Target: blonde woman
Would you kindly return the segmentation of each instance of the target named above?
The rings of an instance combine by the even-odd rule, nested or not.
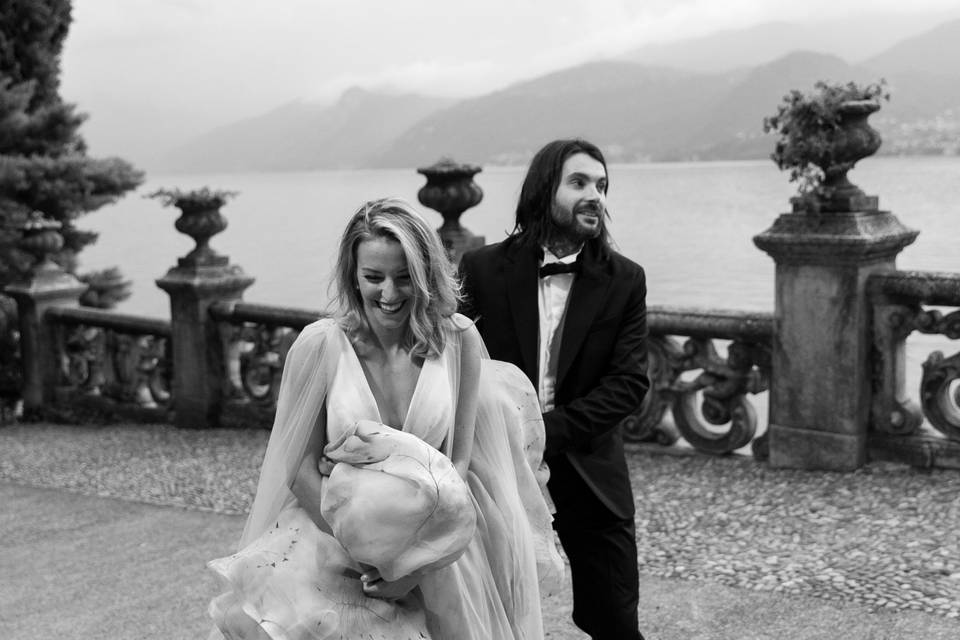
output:
[[[287,356],[275,420],[256,495],[237,554],[209,563],[228,588],[209,608],[220,631],[226,638],[333,638],[542,639],[541,589],[556,588],[564,570],[553,542],[543,459],[544,432],[535,391],[522,372],[508,364],[489,360],[474,324],[456,313],[460,288],[436,232],[404,200],[388,199],[366,203],[351,218],[341,239],[335,277],[339,314],[306,327]]]

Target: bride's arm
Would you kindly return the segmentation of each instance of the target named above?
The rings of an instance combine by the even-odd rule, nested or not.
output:
[[[325,407],[323,407],[316,421],[299,468],[295,476],[291,490],[300,505],[323,532],[332,533],[331,528],[321,514],[321,493],[323,476],[319,470],[319,464],[325,442],[326,423],[325,418]]]
[[[461,332],[461,350],[459,392],[456,407],[451,456],[452,461],[460,476],[466,478],[473,446],[475,425],[478,406],[478,396],[481,362],[482,343],[477,329],[472,325]]]

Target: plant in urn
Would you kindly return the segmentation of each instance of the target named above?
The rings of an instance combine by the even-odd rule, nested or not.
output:
[[[228,257],[217,254],[209,245],[209,239],[227,227],[227,220],[220,212],[220,208],[232,197],[236,195],[236,191],[214,190],[204,187],[200,189],[184,191],[177,189],[159,189],[145,197],[161,200],[162,206],[172,206],[181,210],[181,215],[175,222],[175,229],[193,238],[196,243],[195,248],[178,261],[181,267],[223,266],[228,263]]]
[[[832,212],[877,209],[877,197],[865,195],[861,189],[849,181],[847,174],[858,161],[875,153],[881,145],[880,134],[867,123],[868,116],[880,109],[880,100],[890,100],[883,80],[862,87],[854,83],[840,84],[816,83],[813,93],[804,93],[794,90],[785,97],[776,114],[764,119],[764,131],[778,133],[779,137],[772,158],[780,169],[790,169],[790,180],[799,183],[799,195],[792,199],[795,211],[815,211]]]
[[[418,198],[421,203],[439,212],[445,220],[438,231],[452,261],[456,264],[465,251],[484,245],[484,238],[474,234],[460,224],[460,218],[464,211],[476,205],[482,200],[483,194],[482,190],[473,180],[473,176],[483,169],[477,165],[459,164],[448,158],[444,158],[431,166],[416,169],[427,178],[427,183],[418,191]]]

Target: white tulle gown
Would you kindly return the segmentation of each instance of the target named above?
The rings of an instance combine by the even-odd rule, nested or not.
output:
[[[441,453],[449,453],[459,385],[461,331],[476,331],[463,317],[448,325],[448,344],[440,358],[425,360],[400,434],[356,427],[358,419],[380,422],[379,410],[358,358],[344,332],[331,320],[322,320],[305,328],[287,357],[274,428],[266,453],[257,494],[237,554],[209,563],[225,585],[225,593],[211,603],[211,616],[222,626],[224,609],[236,602],[257,625],[256,636],[220,627],[225,638],[271,638],[275,640],[370,638],[454,640],[542,639],[541,594],[561,587],[564,567],[554,544],[542,456],[544,441],[543,424],[534,390],[522,372],[510,364],[485,359],[482,364],[476,431],[466,485]],[[315,420],[326,427],[329,456],[340,460],[324,486],[324,513],[337,504],[343,509],[328,518],[338,539],[320,531],[297,505],[289,487]],[[423,574],[416,589],[398,602],[365,597],[360,586],[361,561],[377,566],[385,577],[398,577],[417,569]]]

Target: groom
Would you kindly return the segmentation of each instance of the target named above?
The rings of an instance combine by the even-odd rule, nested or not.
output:
[[[465,254],[460,265],[465,294],[464,313],[474,318],[492,358],[514,363],[525,372],[538,391],[546,432],[545,459],[551,471],[548,487],[557,509],[554,525],[571,566],[575,623],[595,640],[643,640],[638,628],[638,575],[633,496],[618,423],[639,408],[650,383],[647,374],[645,276],[641,267],[611,249],[605,204],[608,185],[606,162],[598,147],[584,140],[573,139],[551,141],[534,156],[520,191],[514,232],[504,241]]]

